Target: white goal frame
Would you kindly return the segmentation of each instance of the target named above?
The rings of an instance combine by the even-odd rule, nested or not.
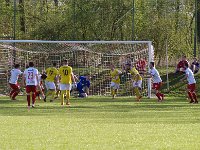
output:
[[[147,44],[148,46],[148,70],[150,69],[149,67],[149,63],[152,61],[154,61],[154,51],[152,47],[152,41],[53,41],[37,40],[0,40],[0,44],[7,43],[14,43],[12,44],[17,43],[60,43],[73,44],[77,43],[82,44]],[[146,79],[148,80],[148,98],[151,98],[151,80],[150,78]]]

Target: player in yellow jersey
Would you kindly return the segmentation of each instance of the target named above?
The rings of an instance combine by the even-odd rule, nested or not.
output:
[[[133,83],[133,85],[134,91],[136,95],[137,101],[140,101],[142,97],[141,93],[140,92],[140,91],[142,87],[142,78],[141,76],[134,66],[130,64],[126,64],[126,71],[127,71],[132,75],[132,79],[131,79]]]
[[[68,105],[70,105],[69,98],[70,100],[70,92],[72,84],[72,80],[76,85],[74,75],[72,71],[72,67],[68,66],[68,62],[67,60],[63,60],[63,67],[62,65],[59,69],[60,82],[61,98],[61,105],[64,105],[64,97],[66,94],[66,98],[67,100],[66,105],[70,106]]]
[[[119,70],[114,68],[116,67],[112,64],[110,65],[111,73],[110,71],[111,79],[112,77],[110,88],[111,86],[111,94],[113,99],[114,99],[116,95],[119,88],[120,81],[120,77],[119,76],[122,72]]]
[[[56,91],[56,89],[55,80],[57,83],[58,79],[58,70],[56,68],[56,63],[53,63],[53,67],[50,67],[45,70],[47,77],[45,81],[45,85],[47,90],[46,97],[49,95],[51,95],[51,99],[50,102],[53,102]],[[46,98],[44,100],[46,103]]]

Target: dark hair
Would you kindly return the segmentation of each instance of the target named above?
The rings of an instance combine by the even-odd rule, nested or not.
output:
[[[15,68],[19,68],[21,66],[19,64],[15,64],[14,67]]]
[[[57,64],[56,63],[56,62],[54,62],[52,63],[55,68]]]
[[[47,75],[46,74],[42,74],[41,76],[42,77],[40,78],[45,80],[47,77]]]
[[[150,62],[150,63],[154,68],[155,64],[154,62]]]
[[[65,59],[61,62],[65,63],[63,62],[68,63],[68,61],[69,60]]]
[[[29,67],[34,67],[34,63],[33,62],[29,62]]]
[[[185,67],[187,67],[188,69],[189,65],[188,63],[187,63],[185,63]]]

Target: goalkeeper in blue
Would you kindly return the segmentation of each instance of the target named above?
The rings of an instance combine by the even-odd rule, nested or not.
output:
[[[81,76],[79,77],[79,81],[77,85],[77,89],[79,93],[78,97],[83,98],[87,97],[89,95],[90,81],[90,75],[88,74],[84,75],[86,76]]]

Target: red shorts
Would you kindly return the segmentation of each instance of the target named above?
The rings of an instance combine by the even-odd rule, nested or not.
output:
[[[34,92],[35,93],[37,88],[36,87],[35,85],[27,85],[26,87],[26,91],[27,93]]]
[[[162,84],[162,82],[158,82],[160,83],[153,83],[153,85],[152,89],[159,90],[161,88]]]
[[[19,90],[20,88],[19,84],[13,84],[9,83],[11,88],[14,90]]]
[[[190,92],[194,92],[196,88],[195,87],[196,84],[194,82],[193,84],[189,84],[188,83],[187,88]]]

